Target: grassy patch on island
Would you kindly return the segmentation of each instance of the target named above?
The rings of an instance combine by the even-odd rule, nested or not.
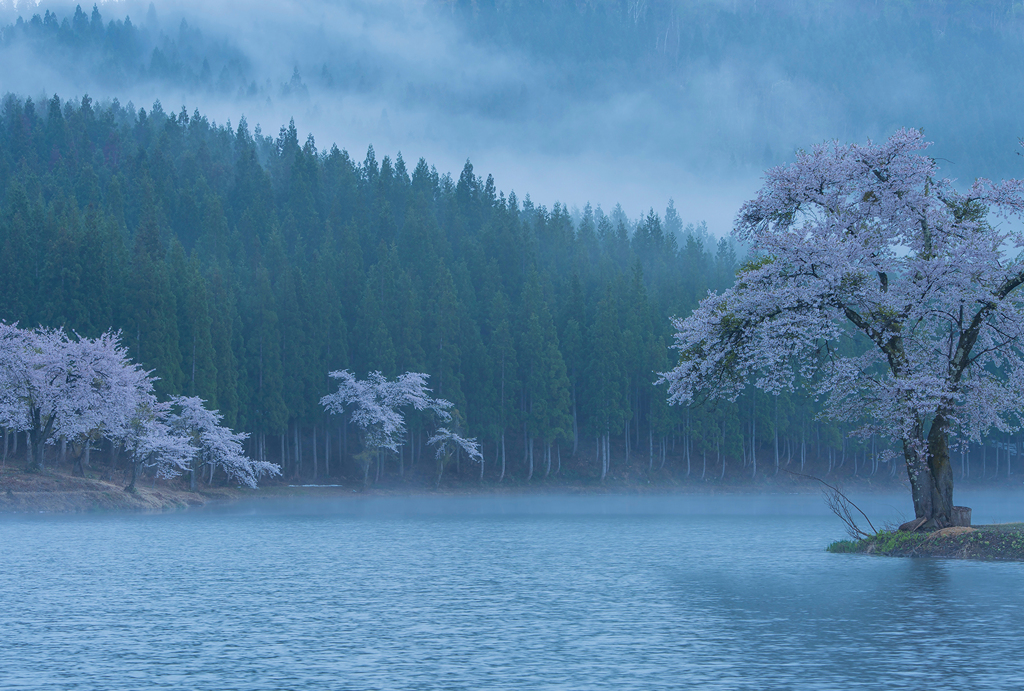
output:
[[[830,544],[826,550],[832,553],[859,553],[899,557],[935,557],[961,559],[996,560],[1015,560],[1024,561],[1024,522],[970,527],[953,527],[930,532],[915,532],[881,531],[873,536],[858,540],[842,540]]]

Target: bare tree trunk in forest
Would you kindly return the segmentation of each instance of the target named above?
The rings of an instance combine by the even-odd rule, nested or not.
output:
[[[528,444],[528,475],[526,479],[529,482],[532,478],[534,467],[534,442],[533,438],[528,436],[527,438]]]
[[[544,477],[546,478],[550,475],[551,465],[551,444],[546,442],[545,447],[545,470]]]
[[[775,474],[778,474],[780,467],[779,440],[778,431],[778,410],[779,406],[778,401],[778,397],[776,394],[775,399],[775,413],[774,436],[775,467]]]
[[[689,477],[691,473],[691,447],[692,443],[689,420],[689,410],[687,413],[687,418],[686,427],[684,435],[684,451],[687,467],[686,476]]]
[[[753,467],[752,478],[756,476],[757,467],[756,454],[756,390],[751,397],[751,459]]]
[[[579,439],[579,432],[577,412],[576,389],[575,382],[572,386],[572,404],[573,426],[573,447],[572,456],[576,455],[578,449]]]
[[[314,424],[312,432],[313,466],[313,478],[314,482],[318,480],[318,460],[317,437],[317,426]]]
[[[400,480],[404,479],[405,459],[404,452],[407,445],[411,449],[411,439],[412,431],[408,430],[406,434],[409,440],[408,444],[404,443],[399,446],[398,456],[399,466],[399,478]]]
[[[499,483],[502,482],[505,475],[506,469],[506,458],[505,437],[505,433],[503,428],[501,435],[501,471],[499,479]]]
[[[298,421],[296,420],[293,425],[293,441],[294,457],[293,472],[295,477],[299,477],[301,473],[301,449],[299,443],[299,428]]]
[[[556,474],[560,474],[561,468],[560,445],[556,445],[557,453],[557,465]]]
[[[609,463],[608,444],[608,433],[599,436],[599,454],[601,461],[601,481],[603,482],[607,475]]]
[[[624,461],[628,464],[630,457],[630,429],[629,420],[627,419],[624,424],[625,455]]]
[[[330,455],[331,437],[330,424],[325,425],[325,477],[330,479]]]
[[[527,427],[525,421],[523,424],[523,449],[524,453],[523,462],[524,465],[528,465],[529,459],[529,437],[527,433]]]

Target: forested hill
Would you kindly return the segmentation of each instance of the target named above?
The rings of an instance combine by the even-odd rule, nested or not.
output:
[[[291,114],[316,131],[407,147],[442,143],[449,152],[489,151],[496,139],[516,142],[522,156],[587,153],[623,159],[636,156],[691,172],[747,177],[789,159],[794,149],[833,137],[845,142],[886,138],[899,126],[924,127],[948,173],[966,180],[1020,175],[1017,141],[1024,130],[1024,5],[1000,0],[957,2],[886,0],[712,0],[688,2],[677,0],[448,0],[366,3],[349,0],[310,0],[303,14],[270,5],[247,15],[224,14],[189,0],[155,6],[144,1],[97,6],[47,3],[29,11],[0,8],[0,59],[25,67],[0,76],[0,91],[113,97],[145,103],[174,94],[224,113],[245,112],[255,121],[277,124]],[[416,50],[395,50],[382,36]]]
[[[342,420],[324,414],[318,400],[331,389],[328,371],[428,372],[434,393],[455,403],[459,430],[484,442],[487,478],[494,478],[504,437],[509,477],[525,479],[529,451],[583,479],[599,476],[598,446],[611,451],[612,471],[665,466],[666,472],[735,477],[753,472],[753,462],[844,464],[849,473],[881,447],[848,439],[836,427],[814,422],[812,403],[800,394],[775,399],[757,393],[717,407],[669,408],[653,379],[670,366],[670,316],[688,314],[708,289],[722,289],[732,282],[736,260],[732,247],[684,224],[674,206],[631,223],[618,209],[609,214],[587,206],[575,217],[563,206],[539,207],[477,174],[469,162],[456,179],[420,161],[410,168],[400,155],[377,157],[371,148],[360,162],[335,146],[326,152],[288,126],[274,139],[246,126],[216,126],[197,112],[169,114],[157,104],[147,111],[89,101],[36,103],[7,96],[0,117],[0,319],[27,325],[63,326],[87,337],[118,328],[135,358],[159,375],[158,393],[198,395],[223,412],[228,425],[253,434],[249,453],[284,465],[289,476],[323,474],[328,435],[335,441],[332,474],[349,474],[358,445]],[[385,478],[418,457],[425,439],[415,417],[401,459],[385,459]]]

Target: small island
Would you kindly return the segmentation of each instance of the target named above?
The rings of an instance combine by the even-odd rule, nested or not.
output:
[[[1003,561],[1024,561],[1024,523],[1005,523],[970,527],[958,526],[944,528],[930,532],[883,530],[871,536],[857,540],[840,540],[829,545],[827,551],[833,553],[857,553],[899,557],[930,557]]]

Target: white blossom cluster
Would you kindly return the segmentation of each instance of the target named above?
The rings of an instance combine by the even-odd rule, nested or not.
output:
[[[1024,268],[1018,256],[1024,240],[1021,229],[998,221],[1024,212],[1023,183],[1013,180],[997,184],[981,179],[962,192],[938,176],[935,161],[921,153],[928,145],[919,131],[902,129],[883,144],[852,145],[824,144],[799,154],[794,164],[769,170],[759,195],[741,208],[733,235],[750,246],[752,259],[740,270],[735,286],[721,294],[710,294],[689,318],[674,320],[679,365],[663,375],[672,403],[687,403],[703,396],[736,398],[749,380],[770,393],[805,385],[825,399],[828,416],[862,424],[861,433],[877,433],[924,449],[923,428],[933,416],[942,415],[953,437],[976,440],[991,427],[1006,430],[1016,425],[1024,396],[1024,306],[1015,290],[1024,282]]]
[[[418,411],[431,411],[441,421],[448,422],[453,418],[449,412],[453,404],[446,400],[432,397],[427,382],[429,375],[423,373],[407,372],[391,380],[378,371],[369,373],[366,379],[357,379],[348,369],[329,373],[331,377],[338,380],[338,391],[322,398],[321,403],[328,412],[342,414],[348,406],[351,410],[351,419],[363,432],[365,446],[370,449],[397,452],[406,432],[405,419],[402,408],[412,408]],[[427,443],[438,446],[437,457],[441,458],[458,445],[470,458],[478,462],[483,460],[476,440],[464,438],[446,428],[439,428]]]
[[[254,487],[259,476],[280,472],[276,465],[251,461],[242,454],[241,443],[246,437],[221,426],[219,413],[206,410],[200,398],[178,397],[166,402],[158,401],[153,391],[153,376],[131,361],[118,333],[108,333],[93,339],[66,333],[60,329],[23,329],[0,322],[0,425],[8,430],[29,432],[35,464],[41,467],[43,448],[61,438],[75,445],[104,438],[123,448],[135,466],[153,468],[158,477],[168,478],[196,468],[195,461],[221,466],[232,480]]]

